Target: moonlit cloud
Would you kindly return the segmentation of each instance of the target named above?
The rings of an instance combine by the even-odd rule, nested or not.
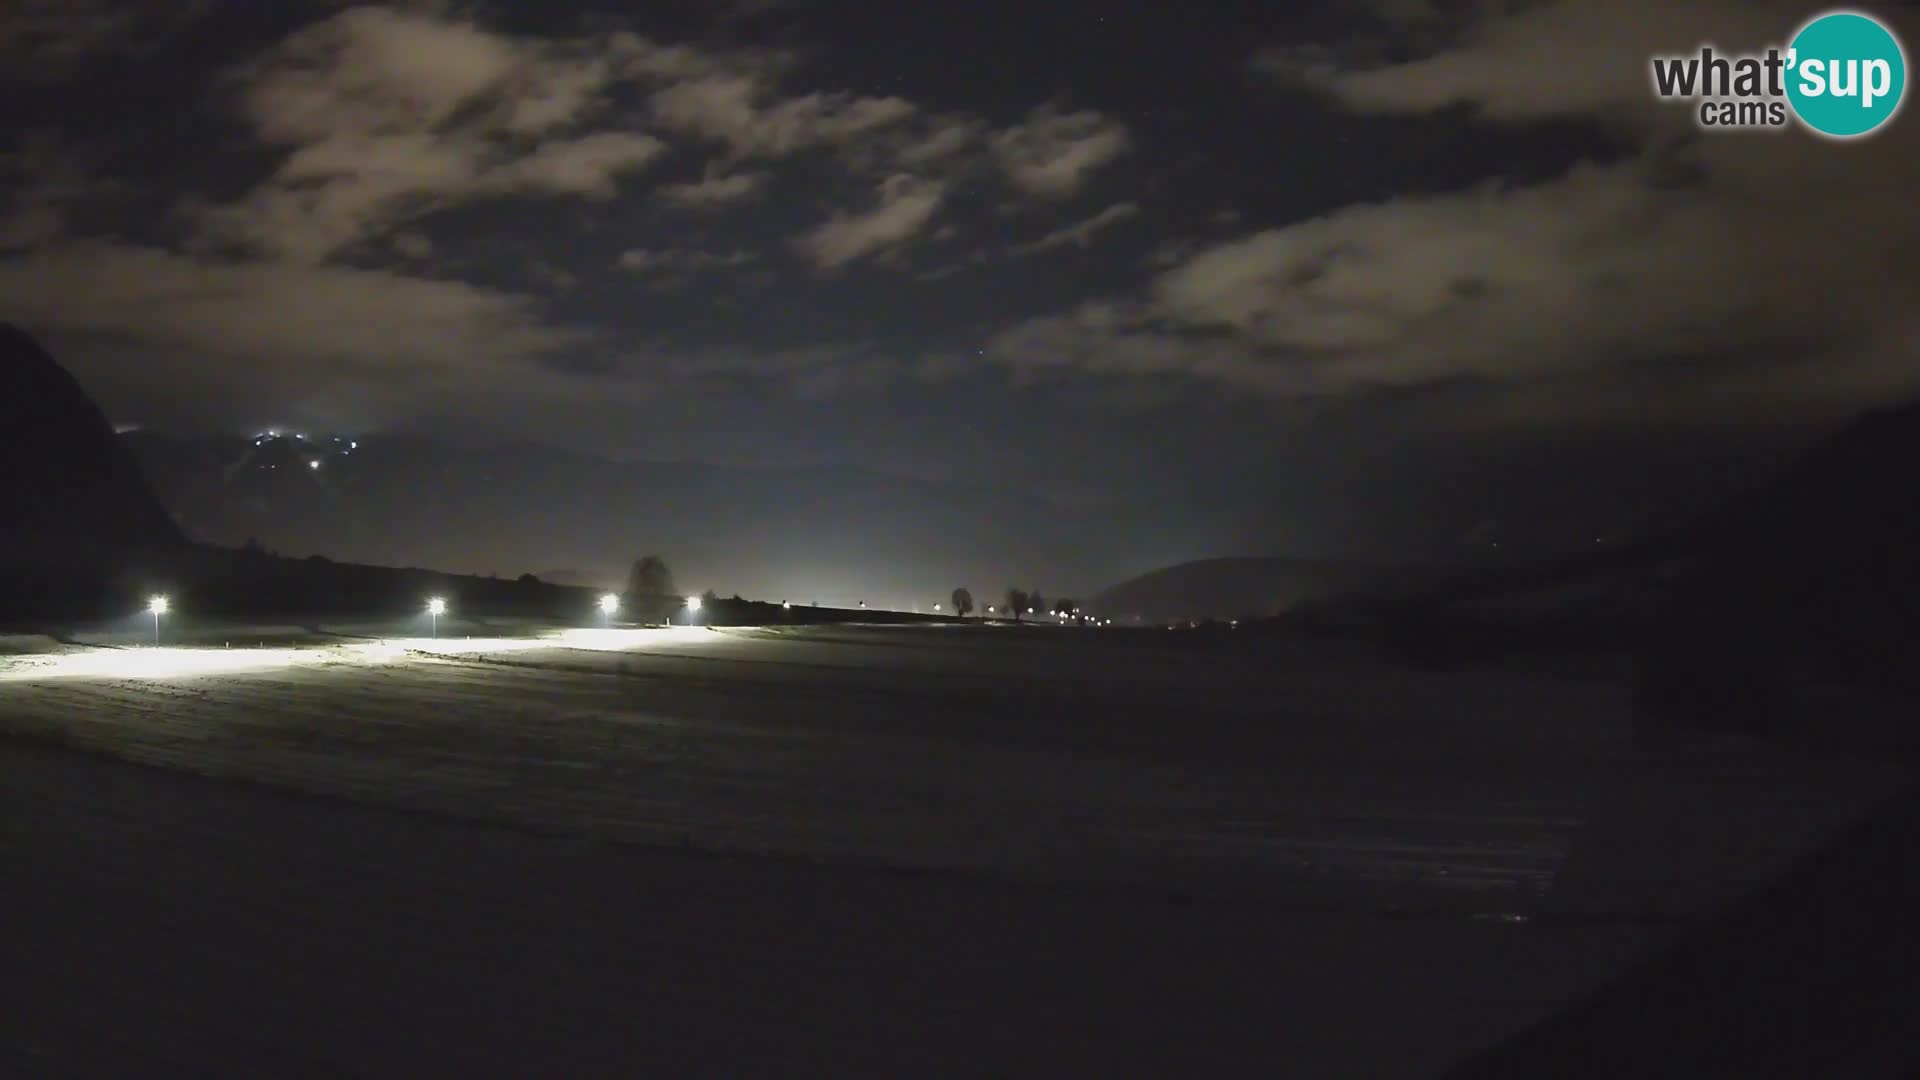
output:
[[[652,97],[652,116],[667,130],[722,143],[738,157],[782,157],[806,149],[845,143],[910,117],[916,111],[911,103],[896,97],[862,97],[844,93],[813,93],[781,99],[771,95],[767,80],[756,73],[719,73],[673,84]]]
[[[710,165],[700,180],[659,185],[654,194],[668,204],[687,209],[710,210],[750,200],[762,192],[771,178],[767,172],[728,172]]]
[[[898,247],[926,229],[946,197],[944,184],[898,173],[879,185],[877,203],[865,211],[838,214],[799,239],[797,245],[802,252],[822,269],[835,269],[853,261]]]
[[[1865,400],[1918,386],[1909,349],[1920,324],[1898,298],[1920,288],[1920,272],[1908,254],[1920,236],[1920,205],[1902,195],[1920,182],[1920,141],[1910,125],[1843,149],[1799,133],[1697,136],[1687,116],[1651,100],[1644,73],[1648,54],[1691,47],[1710,34],[1730,49],[1778,39],[1797,23],[1778,6],[1566,0],[1491,12],[1437,53],[1390,66],[1293,68],[1285,73],[1330,91],[1355,112],[1422,114],[1464,104],[1500,124],[1551,115],[1590,117],[1638,143],[1624,159],[1580,164],[1561,176],[1523,185],[1494,180],[1467,190],[1365,202],[1177,254],[1117,323],[1072,313],[1022,325],[999,355],[1028,369],[1046,362],[1106,374],[1154,369],[1286,394],[1336,394],[1471,378],[1496,384],[1582,387],[1552,409],[1537,391],[1518,396],[1542,419],[1607,398],[1607,379],[1641,381],[1650,365],[1680,372],[1667,404],[1684,401],[1680,414],[1821,394]]]
[[[631,249],[622,253],[617,263],[621,269],[638,272],[665,271],[698,271],[730,268],[752,264],[757,259],[754,254],[746,251],[716,252],[672,248],[666,249]]]
[[[1017,257],[1039,254],[1067,246],[1085,248],[1091,245],[1098,234],[1120,223],[1138,216],[1140,209],[1137,203],[1125,202],[1110,206],[1091,217],[1050,232],[1036,241],[1015,246],[1010,252]]]
[[[1048,105],[1034,110],[1024,122],[992,135],[990,142],[995,157],[1012,185],[1031,195],[1056,198],[1076,193],[1089,174],[1113,161],[1128,150],[1132,142],[1126,128],[1094,111],[1062,112]]]
[[[556,43],[507,37],[468,21],[386,8],[353,8],[302,30],[234,74],[241,109],[260,139],[289,150],[276,173],[235,202],[193,208],[210,241],[309,262],[325,259],[424,213],[474,199],[522,191],[609,199],[622,179],[666,153],[666,142],[646,133],[622,130],[580,131],[578,125],[592,117],[622,60],[632,64],[652,54],[635,38]]]
[[[110,334],[184,349],[206,356],[290,366],[304,363],[374,365],[390,368],[472,372],[472,364],[506,365],[584,342],[587,332],[547,325],[534,299],[452,281],[425,280],[393,272],[186,257],[150,248],[108,242],[76,241],[51,246],[22,257],[0,261],[0,307],[32,313],[31,324],[43,330]]]

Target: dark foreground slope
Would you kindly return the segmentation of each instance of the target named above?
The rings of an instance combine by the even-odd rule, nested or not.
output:
[[[173,547],[182,543],[181,534],[119,441],[107,419],[71,375],[20,328],[0,322],[0,497],[5,504],[0,516],[0,554],[16,564],[30,559],[55,566],[95,558],[108,551]]]
[[[1671,718],[1745,730],[1776,730],[1792,721],[1797,692],[1811,684],[1857,688],[1881,697],[1911,700],[1920,690],[1920,580],[1920,490],[1911,479],[1920,461],[1920,402],[1862,416],[1777,481],[1707,524],[1698,534],[1689,572],[1682,578],[1649,637],[1644,693],[1651,710]]]
[[[1920,927],[1912,917],[1912,898],[1920,892],[1920,861],[1913,844],[1920,831],[1920,790],[1911,790],[1776,884],[1742,902],[1723,917],[1575,1008],[1461,1069],[1455,1080],[1530,1080],[1534,1078],[1701,1077],[1892,1078],[1920,1076],[1920,1034],[1912,1020],[1920,1011]]]

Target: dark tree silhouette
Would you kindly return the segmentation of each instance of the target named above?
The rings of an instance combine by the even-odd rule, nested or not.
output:
[[[679,602],[672,575],[664,560],[657,555],[647,555],[633,563],[628,579],[625,606],[635,617],[649,621],[669,619]]]
[[[635,598],[650,597],[669,597],[677,595],[672,574],[663,559],[656,555],[647,555],[634,563],[630,571],[627,590],[630,596]]]
[[[974,600],[969,590],[963,587],[955,589],[951,595],[951,601],[955,611],[962,619],[971,614],[974,609]]]
[[[1048,612],[1047,602],[1040,590],[1033,590],[1028,598],[1027,609],[1034,613]]]
[[[1063,598],[1056,601],[1053,606],[1052,611],[1056,614],[1069,618],[1076,617],[1080,611],[1077,602],[1068,598]]]
[[[1029,606],[1032,599],[1026,591],[1015,588],[1009,588],[1006,594],[1006,605],[1017,623]]]

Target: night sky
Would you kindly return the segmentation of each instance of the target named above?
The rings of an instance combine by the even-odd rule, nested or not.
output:
[[[1554,521],[1566,538],[1644,527],[1756,479],[1784,448],[1866,405],[1907,397],[1920,381],[1920,162],[1911,115],[1872,139],[1837,145],[1800,131],[1708,135],[1648,92],[1647,56],[1712,42],[1731,50],[1778,42],[1813,11],[1804,5],[1681,2],[1019,3],[346,4],[16,0],[0,18],[0,85],[10,117],[0,141],[0,314],[39,335],[119,422],[173,430],[415,432],[473,444],[530,440],[617,458],[850,465],[920,480],[1017,486],[1078,510],[1161,508],[1166,527],[1110,537],[1111,556],[1141,565],[1223,553],[1450,556],[1527,522]]]

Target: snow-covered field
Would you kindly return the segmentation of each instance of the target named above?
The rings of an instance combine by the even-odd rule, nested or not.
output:
[[[1759,883],[1894,790],[1898,769],[1738,742],[1634,746],[1623,673],[1603,666],[1425,673],[1262,641],[1206,642],[1176,634],[937,627],[556,631],[513,637],[380,638],[376,627],[201,628],[190,647],[144,648],[116,638],[13,639],[0,649],[0,731],[24,737],[3,755],[10,901],[35,913],[6,923],[31,972],[69,984],[68,997],[11,994],[34,1021],[0,1019],[0,1043],[74,1054],[108,1022],[83,1007],[91,992],[174,1001],[192,1023],[184,1036],[149,1020],[124,1031],[117,1052],[285,1071],[421,1067],[441,1056],[479,1066],[707,1061],[715,1071],[1020,1071],[1094,1063],[1116,1072],[1235,1070],[1322,1075],[1427,1075],[1549,1013]],[[247,785],[211,785],[30,745],[47,744]],[[218,956],[173,937],[203,933]]]

